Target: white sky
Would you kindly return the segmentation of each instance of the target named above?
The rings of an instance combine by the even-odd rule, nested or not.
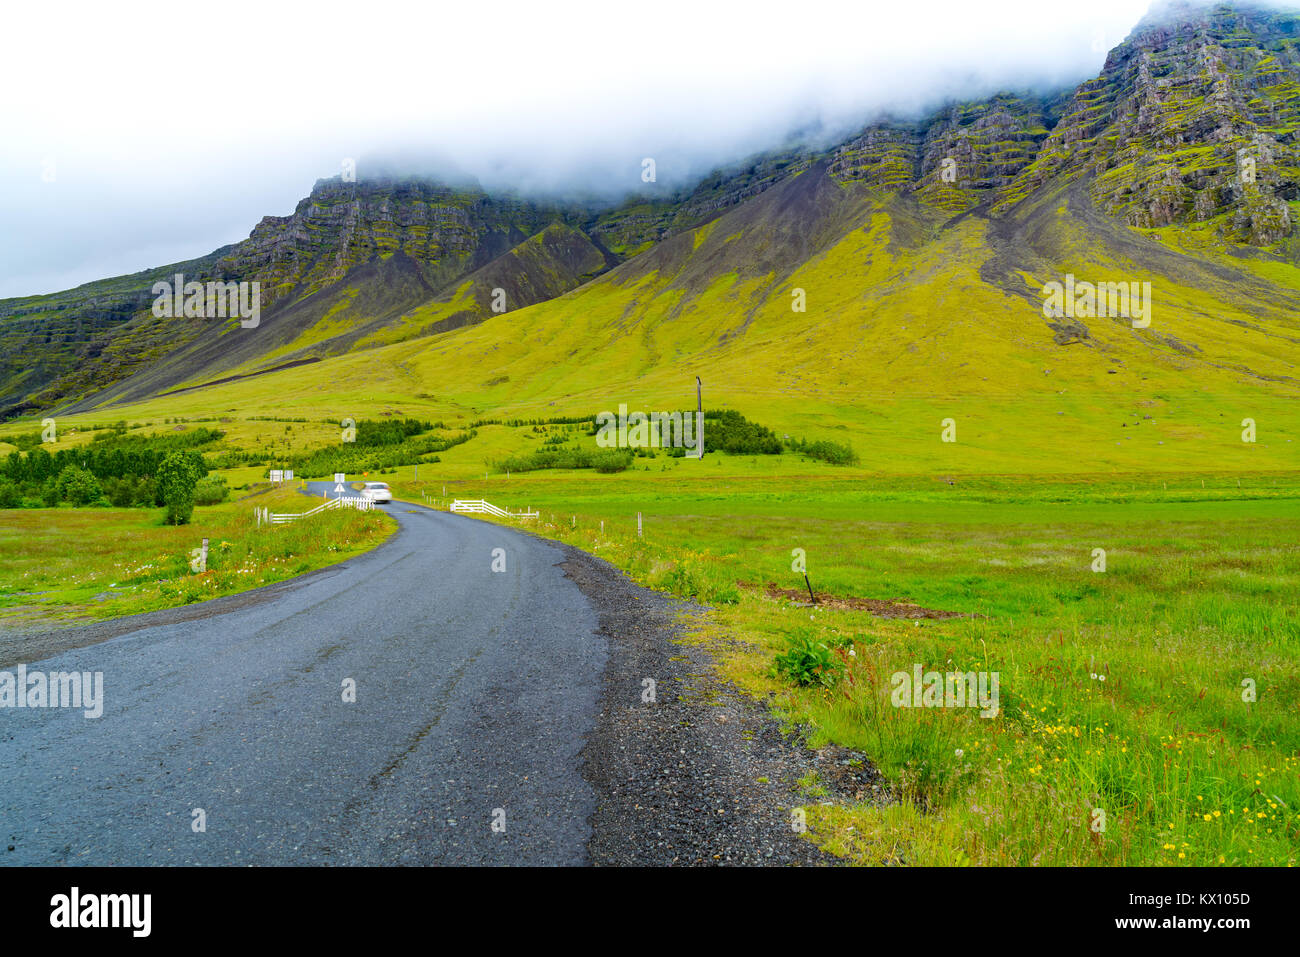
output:
[[[720,164],[775,144],[796,127],[856,128],[884,108],[903,112],[947,98],[972,99],[1004,87],[1063,86],[1093,75],[1146,10],[1147,0],[957,0],[806,2],[675,0],[463,0],[455,5],[376,0],[290,4],[236,0],[185,8],[174,2],[44,3],[9,4],[0,65],[0,297],[40,293],[193,257],[246,237],[263,214],[287,215],[318,179],[338,174],[343,157],[354,157],[362,177],[368,160],[396,156],[420,163],[453,164],[490,186],[514,183],[526,189],[584,189],[614,196],[639,186],[642,157],[656,158],[660,189],[670,190]]]

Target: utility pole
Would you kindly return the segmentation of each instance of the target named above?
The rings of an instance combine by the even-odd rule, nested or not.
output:
[[[696,432],[696,450],[694,456],[702,460],[704,454],[703,435],[702,387],[701,379],[697,374],[696,378],[697,386],[697,407]]]

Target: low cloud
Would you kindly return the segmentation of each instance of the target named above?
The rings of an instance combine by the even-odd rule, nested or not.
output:
[[[61,9],[28,5],[10,13],[10,40],[0,71],[6,144],[0,152],[0,297],[49,292],[90,280],[190,258],[243,238],[264,214],[287,215],[317,178],[337,175],[345,158],[354,160],[361,177],[378,169],[461,173],[489,188],[613,198],[639,187],[642,158],[656,159],[659,187],[669,192],[722,165],[785,141],[796,132],[828,141],[844,137],[883,111],[906,116],[951,98],[972,99],[1003,89],[1060,89],[1093,75],[1145,11],[1145,0],[1102,0],[1065,7],[1024,0],[719,5],[666,0],[649,4],[572,3],[467,5],[323,3],[292,11],[262,3],[224,3],[219,10],[141,3],[92,8],[71,21]]]

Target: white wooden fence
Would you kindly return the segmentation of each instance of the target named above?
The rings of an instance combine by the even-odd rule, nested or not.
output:
[[[367,511],[375,509],[375,502],[359,496],[327,499],[320,505],[305,512],[283,513],[271,513],[268,508],[259,508],[255,509],[257,524],[282,524],[310,516],[329,509],[350,508],[362,511]]]
[[[531,518],[538,517],[539,513],[535,511],[511,512],[494,505],[484,500],[458,500],[452,502],[449,508],[452,512],[475,513],[482,513],[491,514],[499,517],[518,518]]]

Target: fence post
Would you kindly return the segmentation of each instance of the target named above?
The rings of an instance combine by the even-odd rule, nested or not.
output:
[[[642,513],[638,511],[637,516],[637,531],[638,537],[642,537],[643,533],[642,528]]]

